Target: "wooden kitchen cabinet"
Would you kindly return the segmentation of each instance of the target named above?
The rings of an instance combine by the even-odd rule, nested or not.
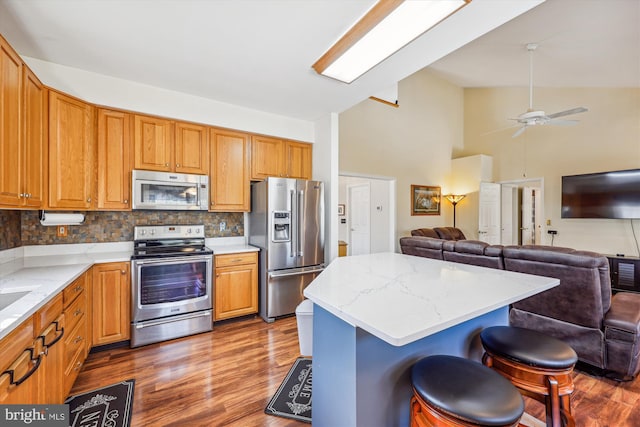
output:
[[[128,340],[130,336],[130,264],[126,262],[112,262],[114,263],[97,264],[92,267],[92,317],[93,321],[92,338],[93,347]]]
[[[42,404],[62,403],[66,396],[62,385],[64,352],[62,339],[64,338],[63,296],[61,292],[35,313],[34,318],[35,331],[37,332],[36,342],[42,360],[38,371],[37,394],[35,402]]]
[[[136,169],[197,174],[208,174],[208,132],[205,126],[181,122],[174,122],[170,120],[151,116],[134,115],[134,165]]]
[[[49,95],[49,196],[48,207],[58,209],[77,209],[88,210],[92,207],[94,172],[93,113],[93,106],[75,98],[50,90]]]
[[[0,381],[0,404],[9,404],[30,403],[36,398],[37,394],[35,381],[36,377],[28,373],[35,367],[35,359],[34,324],[33,319],[31,316],[0,341],[1,368]],[[28,375],[31,376],[19,384],[14,384],[19,380],[24,378]],[[13,370],[13,377],[8,373]]]
[[[43,169],[46,157],[45,140],[45,119],[46,89],[29,68],[22,61],[0,37],[0,65],[3,77],[0,81],[0,106],[2,117],[0,121],[0,156],[2,169],[0,173],[0,205],[4,207],[27,208],[41,208],[43,203]]]
[[[304,179],[311,179],[312,151],[312,144],[298,142],[260,136],[253,136],[251,143],[251,180],[262,180],[270,176],[295,178]]]
[[[23,175],[22,166],[22,154],[21,109],[22,71],[23,65],[21,59],[17,54],[1,36],[0,38],[0,163],[2,167],[0,171],[0,205],[9,206],[19,206],[22,202],[21,198],[22,188],[21,179]]]
[[[250,211],[250,183],[249,142],[250,138],[249,134],[219,129],[211,129],[210,136],[210,152],[211,156],[210,167],[210,211],[226,212],[241,211]]]
[[[256,252],[247,252],[221,255],[215,255],[214,315],[214,320],[221,320],[251,314],[258,313],[258,260]]]
[[[132,114],[124,112],[106,109],[97,109],[97,116],[97,210],[131,210],[131,181],[132,159],[131,151],[132,137]]]

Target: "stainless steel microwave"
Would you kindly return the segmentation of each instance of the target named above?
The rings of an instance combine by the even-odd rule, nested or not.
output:
[[[208,176],[202,175],[136,170],[132,170],[132,194],[133,200],[132,209],[145,210],[207,210],[209,194],[208,183]]]

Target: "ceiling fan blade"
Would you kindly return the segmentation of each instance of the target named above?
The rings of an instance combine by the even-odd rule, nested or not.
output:
[[[517,137],[523,133],[527,127],[527,125],[525,125],[518,129],[512,136],[512,138],[516,138]]]
[[[551,125],[566,126],[570,126],[579,123],[579,121],[577,120],[551,120],[547,123]]]
[[[572,109],[559,112],[547,115],[548,118],[553,119],[559,117],[575,114],[584,112],[588,111],[588,109],[583,107],[578,107]]]
[[[492,134],[515,128],[516,127],[521,126],[517,124],[506,127],[500,128],[482,133],[480,136],[483,136]]]

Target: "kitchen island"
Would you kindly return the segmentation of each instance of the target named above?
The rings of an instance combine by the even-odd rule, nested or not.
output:
[[[409,425],[409,402],[411,395],[410,368],[420,358],[433,354],[448,354],[480,360],[482,352],[478,334],[484,327],[508,324],[508,305],[558,285],[557,279],[543,277],[393,253],[336,258],[303,292],[314,303],[313,328],[313,427],[357,426],[404,427]]]

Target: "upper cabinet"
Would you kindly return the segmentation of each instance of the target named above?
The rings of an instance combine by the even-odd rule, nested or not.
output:
[[[57,209],[77,209],[88,210],[92,208],[94,171],[93,114],[93,106],[80,100],[51,90],[49,100],[49,207]]]
[[[239,211],[250,211],[249,147],[249,134],[219,129],[211,129],[210,138],[211,167],[210,180],[210,211],[226,212]]]
[[[270,176],[295,178],[304,179],[311,179],[312,148],[311,144],[303,143],[260,136],[253,136],[251,144],[251,180],[262,180]]]
[[[203,126],[180,122],[175,123],[170,120],[151,116],[135,115],[134,122],[134,165],[136,169],[197,174],[208,174],[208,137],[207,128]]]
[[[126,112],[104,109],[97,109],[97,169],[98,173],[97,182],[97,209],[102,210],[131,210],[131,180],[132,158],[131,152],[132,130],[132,115]]]
[[[43,199],[43,162],[45,158],[44,144],[45,140],[45,89],[41,83],[6,42],[0,36],[0,167],[0,206],[19,208],[41,208]]]

